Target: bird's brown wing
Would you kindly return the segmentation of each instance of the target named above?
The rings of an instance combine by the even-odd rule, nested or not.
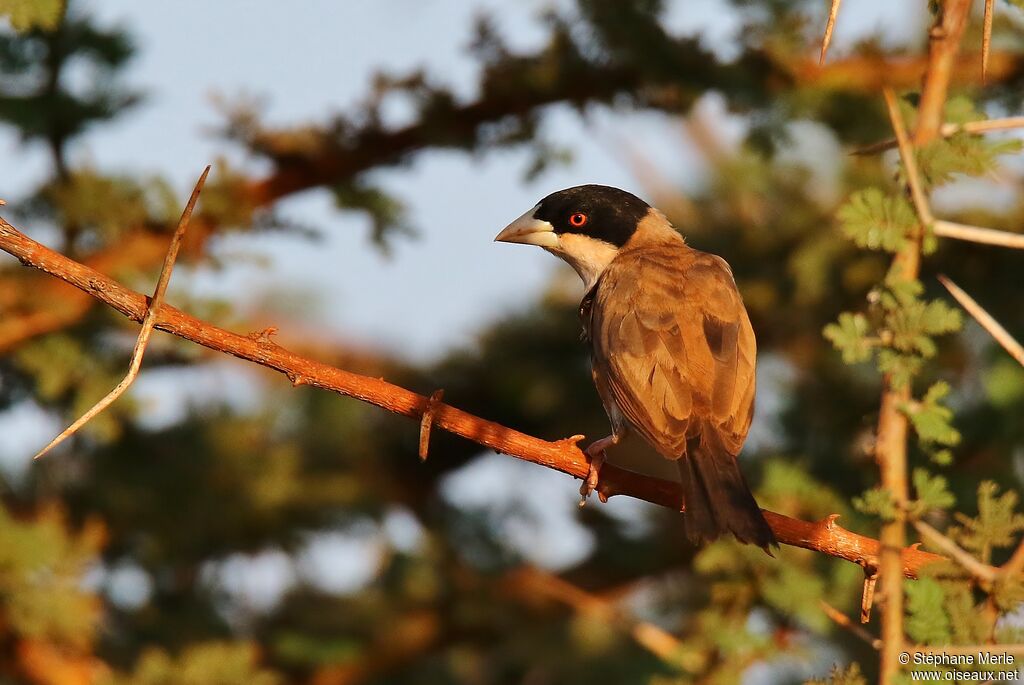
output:
[[[720,258],[672,242],[624,251],[608,266],[596,288],[590,329],[596,365],[600,366],[620,411],[645,439],[667,458],[678,458],[685,453],[687,440],[712,427],[730,454],[737,455],[750,427],[753,410],[755,346],[754,335],[728,265]]]

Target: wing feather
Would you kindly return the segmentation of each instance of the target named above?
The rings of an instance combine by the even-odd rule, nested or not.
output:
[[[678,458],[685,452],[687,440],[708,424],[715,427],[732,454],[738,453],[750,424],[754,391],[755,344],[752,330],[727,263],[717,257],[672,243],[624,251],[611,263],[596,286],[590,327],[595,356],[605,373],[607,386],[623,415],[644,438],[668,458]]]

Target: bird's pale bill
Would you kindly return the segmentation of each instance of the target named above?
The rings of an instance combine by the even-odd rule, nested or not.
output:
[[[561,245],[559,237],[554,231],[553,225],[547,221],[541,220],[533,217],[539,207],[535,206],[504,228],[495,238],[496,242],[516,243],[533,245],[548,248],[557,248]]]

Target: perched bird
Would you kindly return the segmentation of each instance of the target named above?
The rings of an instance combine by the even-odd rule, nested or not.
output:
[[[664,215],[631,193],[609,186],[583,185],[552,193],[500,232],[495,241],[536,245],[568,262],[582,278],[586,291],[579,309],[585,336],[591,347],[593,379],[611,424],[612,434],[589,445],[590,473],[580,490],[583,500],[596,488],[606,449],[619,443],[628,430],[633,429],[663,456],[677,463],[684,499],[686,536],[697,544],[730,532],[739,540],[766,548],[776,542],[738,466],[737,459],[751,425],[755,391],[755,336],[729,266],[722,258],[690,248]]]

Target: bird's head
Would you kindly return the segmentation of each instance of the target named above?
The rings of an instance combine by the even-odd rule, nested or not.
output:
[[[496,241],[537,245],[563,259],[577,271],[589,289],[618,252],[634,234],[645,217],[652,211],[650,206],[635,195],[614,187],[595,185],[581,185],[553,193],[510,224],[497,235]]]

